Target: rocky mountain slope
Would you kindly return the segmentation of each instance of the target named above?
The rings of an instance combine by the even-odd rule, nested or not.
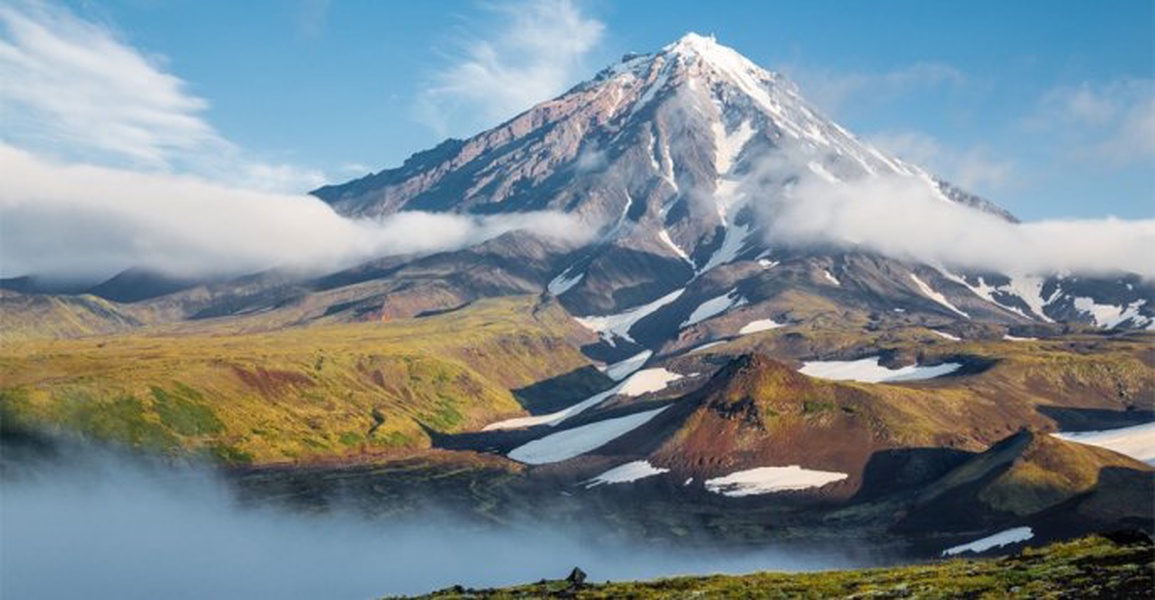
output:
[[[511,214],[545,210],[567,213],[599,231],[591,243],[566,243],[522,229],[462,250],[430,255],[387,257],[332,274],[262,273],[230,281],[199,282],[132,270],[83,291],[109,300],[129,321],[150,324],[263,313],[270,327],[316,321],[352,321],[409,317],[457,308],[482,297],[548,292],[604,340],[585,352],[606,361],[731,337],[754,322],[799,322],[851,313],[882,321],[938,326],[975,322],[1020,326],[1056,322],[1122,329],[1155,327],[1155,285],[1135,275],[1039,274],[981,272],[909,257],[899,260],[855,245],[801,242],[784,237],[783,214],[811,202],[814,191],[855,190],[880,182],[1005,223],[1015,221],[1007,211],[859,139],[806,102],[793,82],[763,69],[711,38],[690,34],[654,54],[630,55],[590,80],[490,130],[413,155],[402,166],[313,192],[341,213],[354,218],[377,218],[414,210],[476,215]],[[21,313],[29,303],[15,295],[62,291],[39,286],[34,277],[0,282],[10,293],[0,300],[8,312]],[[121,329],[123,321],[113,316],[96,331]]]
[[[602,227],[598,242],[555,258],[546,289],[605,337],[608,355],[622,356],[611,349],[649,350],[679,336],[679,331],[737,311],[754,319],[781,317],[801,303],[786,293],[804,290],[841,307],[938,322],[973,319],[1011,324],[1058,321],[1087,323],[1105,327],[1146,327],[1154,325],[1155,287],[1126,273],[1114,278],[964,272],[947,266],[895,260],[859,250],[789,245],[773,239],[775,213],[785,205],[808,201],[794,194],[803,181],[838,187],[873,180],[899,180],[920,188],[924,194],[1013,221],[1011,214],[859,139],[823,115],[784,76],[766,71],[711,38],[690,34],[654,54],[631,55],[589,81],[493,129],[463,141],[452,140],[412,158],[400,167],[313,192],[347,216],[379,216],[410,210],[488,214],[540,210],[565,211]]]

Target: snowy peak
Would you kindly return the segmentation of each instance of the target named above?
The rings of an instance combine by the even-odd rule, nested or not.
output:
[[[776,79],[781,77],[763,69],[732,48],[719,44],[713,35],[705,36],[690,32],[674,43],[663,48],[662,54],[673,57],[678,57],[683,62],[689,64],[699,63],[703,66],[720,75],[725,75],[735,79],[746,77],[752,77],[760,79]]]
[[[493,215],[555,210],[573,215],[597,231],[592,244],[564,251],[570,254],[540,267],[549,273],[540,286],[559,298],[572,314],[588,316],[633,315],[613,339],[630,343],[633,323],[651,320],[643,307],[669,313],[671,328],[691,320],[692,302],[732,302],[735,311],[750,310],[726,278],[745,269],[759,274],[785,250],[768,234],[779,209],[804,201],[802,193],[810,189],[838,189],[873,177],[904,177],[941,199],[996,213],[999,209],[940,182],[926,172],[860,140],[812,106],[786,77],[762,68],[710,36],[691,33],[653,53],[627,56],[592,79],[468,140],[452,140],[413,157],[402,166],[314,192],[342,214],[374,218],[405,210]],[[797,265],[801,280],[834,264]],[[855,288],[853,276],[839,270],[845,294]],[[906,290],[915,284],[901,275],[891,288]],[[719,280],[719,289],[692,289],[711,278]],[[767,315],[754,315],[747,321],[765,321]],[[518,284],[520,292],[534,288],[534,284]]]

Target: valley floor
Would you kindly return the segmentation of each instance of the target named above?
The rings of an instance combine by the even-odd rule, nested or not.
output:
[[[1094,536],[1037,549],[1028,548],[1018,555],[984,559],[943,561],[927,564],[889,568],[808,573],[759,573],[741,576],[684,577],[643,582],[624,582],[576,585],[566,580],[554,580],[510,588],[477,590],[456,587],[438,591],[420,598],[582,598],[589,599],[632,598],[1047,598],[1155,598],[1155,549],[1146,534],[1126,532],[1105,537]]]

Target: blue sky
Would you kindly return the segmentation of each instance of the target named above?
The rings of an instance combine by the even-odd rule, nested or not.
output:
[[[393,165],[449,135],[465,137],[587,78],[626,51],[653,51],[689,31],[709,33],[768,69],[786,72],[819,107],[854,132],[1000,203],[1027,220],[1094,217],[1149,218],[1155,216],[1155,7],[1153,1],[879,1],[617,2],[609,0],[528,2],[447,0],[424,2],[247,0],[241,3],[182,0],[124,0],[54,4],[0,1],[10,15],[0,22],[0,40],[25,53],[26,62],[1,66],[6,81],[44,80],[43,85],[4,91],[3,143],[62,160],[198,176],[261,189],[301,191]],[[11,14],[52,30],[57,46],[92,55],[74,59],[71,69],[89,59],[110,65],[100,77],[28,76],[22,69],[53,70],[53,49],[19,37]]]

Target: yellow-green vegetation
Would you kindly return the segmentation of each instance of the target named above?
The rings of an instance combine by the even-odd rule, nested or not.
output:
[[[916,362],[932,364],[964,357],[985,363],[984,371],[974,376],[950,377],[893,386],[869,384],[871,388],[912,389],[928,390],[944,399],[951,396],[997,407],[1012,398],[1015,405],[1112,409],[1155,409],[1155,335],[1145,332],[1109,336],[1097,333],[1064,334],[1036,341],[1011,342],[986,331],[976,330],[975,337],[956,341],[945,340],[920,327],[899,327],[875,330],[863,330],[855,323],[820,325],[809,323],[742,337],[706,352],[720,354],[760,353],[782,359],[823,357],[834,360],[881,354],[892,356],[896,365]]]
[[[152,450],[207,453],[229,462],[268,462],[326,459],[430,446],[429,431],[450,433],[479,428],[488,422],[523,412],[510,390],[569,373],[590,364],[567,340],[574,326],[559,306],[538,304],[534,297],[485,300],[463,310],[431,317],[382,323],[335,324],[250,333],[140,329],[131,333],[66,340],[29,340],[0,347],[0,408],[5,418],[32,426],[51,426]]]
[[[1105,467],[1137,468],[1142,469],[1145,465],[1104,449],[1067,442],[1046,436],[1033,436],[1030,443],[1002,474],[980,493],[979,499],[996,509],[1020,515],[1031,514],[1057,504],[1075,495],[1092,489],[1098,482],[1101,470]]]
[[[26,295],[0,291],[0,345],[37,338],[45,339],[109,333],[127,330],[140,324],[134,317],[123,311],[121,306],[98,297],[89,295],[67,296]]]
[[[481,598],[500,599],[560,597],[586,599],[721,598],[1018,598],[1150,598],[1155,585],[1155,556],[1149,543],[1118,544],[1102,537],[1092,536],[1083,539],[1023,551],[1021,555],[992,559],[953,560],[928,564],[877,569],[790,574],[769,572],[742,576],[683,577],[644,582],[625,582],[575,586],[563,580],[503,589],[471,590],[458,587],[432,593],[424,598]]]

